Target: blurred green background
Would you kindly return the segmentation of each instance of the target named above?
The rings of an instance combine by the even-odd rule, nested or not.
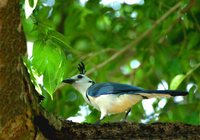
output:
[[[45,97],[41,104],[48,111],[58,116],[75,121],[93,123],[97,121],[100,116],[99,112],[86,104],[80,94],[69,85],[64,87],[60,87],[62,80],[78,73],[77,66],[82,60],[85,63],[87,71],[87,75],[96,82],[115,82],[131,84],[142,87],[146,89],[173,89],[186,90],[190,92],[189,96],[166,99],[155,99],[145,100],[132,107],[132,110],[128,117],[128,121],[135,122],[149,123],[154,122],[180,122],[197,125],[200,125],[200,18],[200,2],[193,0],[174,1],[164,0],[159,1],[135,0],[37,0],[26,0],[26,2],[21,1],[21,17],[27,41],[28,56],[24,60],[36,89]],[[104,122],[111,122],[120,121],[125,114],[123,113],[116,115],[112,115],[105,118]],[[27,17],[28,9],[30,13]]]

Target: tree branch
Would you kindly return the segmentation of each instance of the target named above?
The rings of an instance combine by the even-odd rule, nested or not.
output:
[[[140,35],[137,39],[130,43],[120,50],[114,54],[106,61],[104,61],[104,62],[100,64],[95,67],[94,67],[87,72],[88,76],[89,75],[98,69],[102,68],[103,67],[109,63],[110,62],[117,58],[117,57],[121,55],[127,51],[133,46],[137,45],[140,42],[147,36],[151,33],[153,29],[154,29],[163,21],[170,15],[179,8],[181,7],[181,1],[179,2],[170,9],[162,16],[154,23],[152,27],[145,32]]]
[[[40,116],[36,117],[36,122],[39,127],[40,131],[44,134],[46,138],[51,139],[57,140],[70,139],[134,139],[150,139],[148,138],[155,139],[199,139],[200,137],[200,126],[194,126],[185,124],[177,123],[164,123],[142,124],[138,124],[125,122],[113,123],[107,123],[99,125],[86,124],[72,123],[74,122],[65,121],[65,120],[60,122],[62,122],[62,127],[60,130],[56,129],[49,124],[47,119],[43,118],[43,116]]]

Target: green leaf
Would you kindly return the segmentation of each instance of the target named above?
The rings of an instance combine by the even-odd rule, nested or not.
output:
[[[177,89],[178,87],[182,82],[185,78],[185,75],[181,74],[177,75],[172,79],[172,80],[170,84],[170,89],[173,90]]]
[[[186,73],[188,74],[183,75],[185,74],[180,74],[175,76],[172,80],[170,84],[170,89],[174,90],[178,88],[178,87],[186,77],[187,77],[191,74],[197,69],[200,67],[200,63],[198,64],[197,65],[192,68],[194,69],[191,69],[191,70]]]
[[[53,30],[49,30],[48,32],[48,36],[52,39],[50,40],[54,40],[52,41],[54,42],[58,45],[59,45],[64,48],[72,49],[69,44],[67,40],[66,42],[67,38],[66,40],[65,36],[58,32]]]
[[[32,9],[34,5],[34,0],[29,0],[29,4]]]
[[[34,44],[32,62],[33,66],[37,71],[39,75],[43,74],[44,75],[43,82],[45,88],[48,92],[51,97],[53,98],[53,94],[55,89],[62,79],[66,71],[66,65],[65,56],[58,46],[50,40],[45,41],[47,42],[41,41],[36,41]]]
[[[34,25],[34,20],[33,22],[32,18],[28,18],[28,19],[23,21],[23,28],[26,33],[30,33],[33,29]]]
[[[195,124],[198,125],[200,124],[199,114],[200,104],[198,103],[190,103],[186,104],[181,104],[173,106],[170,107],[170,110],[165,113],[160,114],[159,119],[159,121],[177,122],[182,122],[195,125]]]
[[[40,75],[44,73],[47,63],[46,55],[45,51],[45,47],[46,43],[42,41],[38,40],[34,42],[33,49],[33,55],[31,59],[32,59],[32,63],[34,67],[38,73]]]

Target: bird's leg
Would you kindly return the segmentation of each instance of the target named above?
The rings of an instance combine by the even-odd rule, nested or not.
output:
[[[131,108],[127,111],[126,112],[126,113],[123,119],[123,121],[126,121],[128,115],[131,110]]]
[[[98,120],[93,124],[95,125],[99,125],[101,122],[100,118],[99,120]]]
[[[104,119],[107,114],[107,111],[103,109],[99,110],[101,111],[101,116],[99,120],[94,123],[96,124],[100,124],[100,122]]]
[[[101,122],[105,117],[105,116],[101,119],[98,120],[93,124],[97,125],[101,124]]]

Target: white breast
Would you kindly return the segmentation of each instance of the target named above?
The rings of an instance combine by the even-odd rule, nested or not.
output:
[[[135,104],[141,100],[142,100],[142,97],[139,95],[132,95],[128,94],[120,95],[108,94],[110,95],[102,95],[98,97],[94,97],[96,98],[90,96],[89,98],[92,103],[93,106],[98,110],[105,114],[105,115],[110,114],[114,114],[124,112],[128,110]]]

